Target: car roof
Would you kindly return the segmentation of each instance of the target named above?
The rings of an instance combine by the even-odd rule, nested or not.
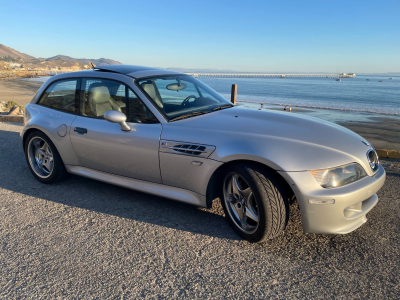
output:
[[[101,66],[95,66],[94,71],[110,72],[122,74],[127,75],[134,78],[138,78],[145,77],[161,75],[172,75],[174,74],[187,75],[185,74],[173,71],[150,67],[133,65],[103,65]]]

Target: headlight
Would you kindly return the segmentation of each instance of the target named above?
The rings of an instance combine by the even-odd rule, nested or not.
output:
[[[320,185],[324,188],[329,188],[340,187],[356,181],[368,175],[366,174],[364,169],[357,163],[354,163],[330,169],[314,170],[310,171],[313,176]]]

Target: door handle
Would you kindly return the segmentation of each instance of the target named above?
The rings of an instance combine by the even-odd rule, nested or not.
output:
[[[75,126],[74,131],[77,132],[79,134],[85,134],[87,133],[87,129],[86,128],[76,127]]]

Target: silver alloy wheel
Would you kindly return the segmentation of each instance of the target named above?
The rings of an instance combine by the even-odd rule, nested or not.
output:
[[[239,229],[247,234],[252,234],[257,230],[259,223],[259,210],[256,203],[253,192],[250,187],[240,175],[236,173],[229,173],[225,179],[223,188],[225,205],[231,218]]]
[[[35,171],[36,175],[42,178],[48,178],[52,174],[54,167],[54,160],[52,151],[50,147],[47,142],[43,139],[39,137],[35,137],[30,140],[28,147],[28,158],[31,168]]]

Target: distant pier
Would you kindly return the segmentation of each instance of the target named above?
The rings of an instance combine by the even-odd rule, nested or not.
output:
[[[352,73],[328,74],[270,74],[248,73],[185,73],[188,75],[192,76],[196,78],[355,78],[356,74]],[[74,71],[56,70],[29,70],[36,72],[38,76],[51,76],[60,74],[65,73],[73,72]]]
[[[339,74],[268,74],[246,73],[236,73],[238,74],[230,73],[185,73],[192,76],[196,78],[302,78],[306,77],[313,78],[355,78],[356,74],[352,73],[348,74],[343,73]]]

